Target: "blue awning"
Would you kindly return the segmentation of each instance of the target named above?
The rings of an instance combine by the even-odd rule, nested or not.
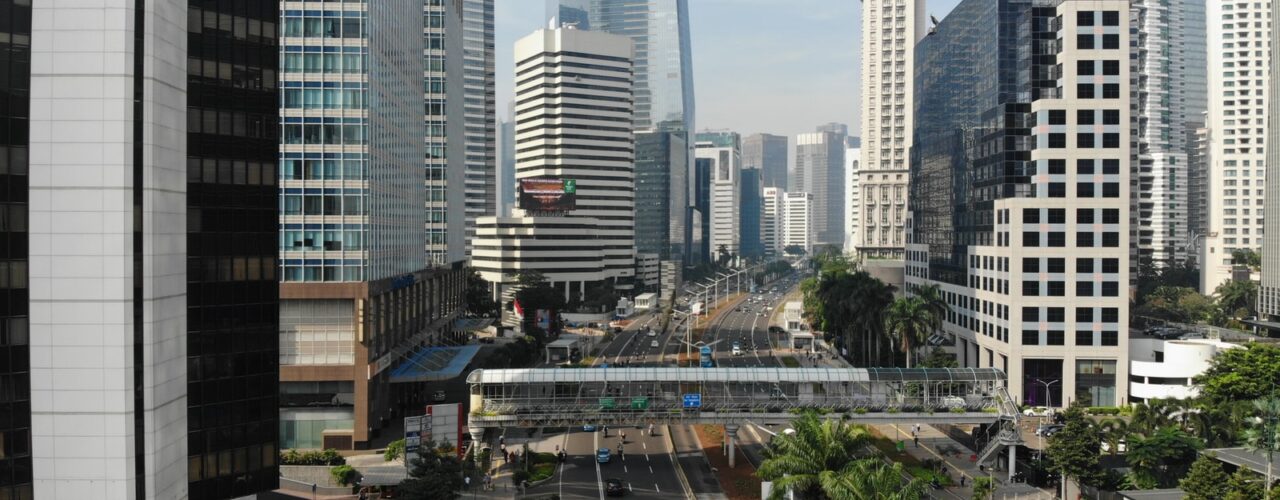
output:
[[[481,346],[475,345],[456,347],[423,347],[412,354],[391,372],[390,381],[394,383],[425,382],[447,380],[460,376],[479,350]]]

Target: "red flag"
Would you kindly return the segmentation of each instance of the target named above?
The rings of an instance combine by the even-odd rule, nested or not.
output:
[[[514,310],[517,315],[523,319],[524,315],[523,309],[518,300],[517,300],[513,302],[514,306]]]

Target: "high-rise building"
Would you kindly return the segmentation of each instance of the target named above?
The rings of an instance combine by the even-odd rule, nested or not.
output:
[[[0,452],[0,498],[34,499],[32,471],[32,418],[29,310],[28,261],[28,179],[30,155],[29,138],[31,67],[32,4],[25,0],[0,0],[0,35],[0,75],[0,102],[9,103],[0,107],[0,178],[8,188],[0,193],[0,215],[4,222],[0,235],[4,242],[0,249],[0,264],[10,277],[16,269],[24,279],[7,279],[0,291],[0,361],[0,378],[6,386],[0,396],[0,434],[5,441]]]
[[[278,4],[271,2],[246,7],[171,0],[120,8],[98,1],[67,5],[0,1],[0,69],[0,99],[0,168],[8,187],[0,197],[4,221],[3,310],[0,314],[0,376],[8,388],[0,391],[0,498],[231,498],[274,489],[278,481],[277,355],[277,114]],[[76,446],[60,445],[73,435]]]
[[[789,192],[802,192],[812,195],[814,204],[812,213],[814,229],[812,240],[813,245],[834,245],[843,249],[845,240],[844,209],[844,172],[845,166],[844,158],[846,135],[837,130],[831,131],[836,124],[828,124],[821,127],[829,130],[797,135],[794,168],[788,175]]]
[[[636,201],[635,226],[636,253],[655,254],[662,261],[683,261],[685,257],[685,231],[684,210],[688,207],[686,175],[689,169],[685,162],[687,148],[683,133],[667,132],[642,132],[635,135],[635,197]]]
[[[776,187],[785,191],[787,187],[788,149],[788,137],[761,133],[746,137],[742,142],[742,164],[744,169],[761,169],[763,187]]]
[[[785,190],[777,187],[765,187],[763,190],[761,235],[766,259],[771,260],[780,258],[783,254],[784,220],[783,222]]]
[[[860,224],[854,246],[860,254],[884,257],[901,257],[902,253],[906,200],[895,197],[908,191],[909,154],[912,143],[915,69],[913,48],[926,34],[925,0],[870,0],[862,2],[861,93],[862,120],[859,134],[862,144],[848,146],[861,148],[859,185],[863,194]]]
[[[485,280],[495,285],[495,296],[522,270],[539,271],[570,300],[586,295],[587,286],[607,281],[619,288],[630,288],[635,272],[635,190],[631,87],[633,45],[630,38],[569,27],[539,30],[515,42],[516,75],[516,177],[525,182],[559,180],[564,190],[556,199],[577,199],[571,208],[560,202],[549,206],[533,203],[536,197],[518,194],[521,205],[511,217],[484,217],[478,220],[479,231],[471,262]],[[560,137],[551,142],[545,137]]]
[[[516,201],[515,194],[515,133],[514,120],[510,117],[500,122],[499,129],[499,151],[497,183],[498,187],[498,216],[510,216],[515,206]]]
[[[1206,211],[1207,229],[1201,249],[1201,292],[1209,294],[1225,281],[1232,279],[1233,253],[1238,250],[1257,250],[1263,245],[1266,160],[1266,113],[1269,95],[1268,68],[1268,52],[1274,30],[1269,27],[1271,0],[1245,3],[1208,2],[1208,77],[1209,81],[1207,127],[1209,131],[1207,166],[1208,190]]]
[[[1262,274],[1258,305],[1259,312],[1274,322],[1280,315],[1280,217],[1267,218],[1262,253]],[[1280,145],[1280,85],[1276,84],[1280,76],[1280,37],[1272,35],[1270,41],[1270,49],[1272,56],[1269,62],[1268,113],[1267,142],[1274,146],[1267,150],[1267,162],[1266,189],[1273,193],[1280,193],[1280,149],[1273,145]],[[1273,214],[1280,213],[1280,199],[1273,195],[1266,203],[1266,210]],[[1280,19],[1280,2],[1272,1],[1271,6],[1271,19]]]
[[[738,192],[740,253],[744,258],[755,259],[763,258],[765,253],[761,237],[763,208],[762,203],[762,170],[743,168],[740,172],[739,194]]]
[[[936,283],[951,307],[942,329],[956,338],[956,354],[961,367],[997,367],[1007,372],[1010,391],[1020,404],[1051,405],[1127,405],[1129,250],[1128,236],[1129,170],[1121,167],[1130,157],[1129,1],[1065,0],[1049,3],[1033,0],[963,0],[916,49],[915,130],[911,161],[911,212],[905,276],[908,291]],[[1062,40],[1049,54],[1035,51],[1037,40]]]
[[[814,243],[813,239],[814,229],[814,199],[811,194],[800,192],[783,192],[782,239],[782,246],[784,250],[788,247],[796,246],[808,253],[812,250]]]
[[[720,260],[723,254],[734,256],[741,255],[740,241],[741,216],[739,202],[741,179],[740,137],[733,132],[697,133],[696,159],[708,161],[710,177],[710,213],[707,218],[711,225],[706,230],[709,237],[708,246],[710,251],[709,258],[714,261]]]
[[[1198,268],[1202,266],[1200,249],[1208,230],[1208,152],[1210,131],[1201,124],[1193,133],[1189,132],[1191,142],[1188,146],[1187,204],[1188,222],[1188,260],[1194,262]]]
[[[453,249],[443,255],[460,259],[444,266],[433,252],[430,223],[465,209],[455,195],[447,205],[428,204],[463,177],[462,165],[441,163],[445,146],[438,138],[442,105],[432,84],[442,77],[439,35],[423,27],[446,27],[449,41],[460,37],[463,13],[434,4],[387,3],[327,4],[330,10],[316,10],[300,1],[281,4],[283,58],[280,81],[284,89],[281,110],[280,261],[280,424],[282,448],[365,448],[376,434],[402,416],[405,403],[420,401],[425,388],[411,380],[393,379],[392,364],[428,345],[437,345],[453,332],[452,319],[461,313],[464,277],[461,268],[461,241],[443,241]],[[461,235],[461,219],[450,217],[454,234]],[[459,130],[449,133],[450,141],[465,137]],[[310,63],[322,52],[324,64]],[[342,53],[319,50],[342,46]],[[421,110],[426,97],[426,120]]]
[[[844,178],[845,182],[844,189],[846,199],[845,208],[844,251],[852,253],[857,251],[857,236],[860,225],[860,218],[861,198],[859,189],[861,152],[859,148],[847,148],[844,155],[845,167]]]
[[[1131,263],[1137,273],[1171,266],[1182,262],[1187,242],[1187,132],[1187,80],[1184,72],[1187,46],[1185,37],[1194,35],[1195,29],[1188,30],[1184,1],[1134,0],[1131,16],[1131,29],[1138,34],[1133,51],[1131,71],[1142,76],[1132,82],[1135,108],[1132,121],[1132,133],[1137,145],[1130,163],[1131,183],[1130,237],[1134,253]],[[1194,89],[1203,95],[1204,89]]]
[[[697,255],[691,260],[692,264],[707,263],[714,259],[710,246],[711,238],[712,184],[713,162],[711,158],[700,158],[695,159],[693,190],[693,201],[688,219],[690,237],[688,238],[691,250]]]
[[[456,120],[460,118],[464,126],[464,148],[450,150],[455,155],[461,150],[465,165],[465,226],[467,254],[470,255],[470,242],[474,240],[477,217],[497,215],[497,191],[496,176],[497,162],[494,47],[494,0],[462,0],[461,5],[445,6],[447,11],[461,6],[461,16],[453,16],[461,19],[461,37],[457,36],[458,32],[446,33],[446,38],[461,39],[461,51],[450,50],[456,60],[461,54],[462,106],[446,105],[446,111]],[[452,50],[458,42],[449,41],[444,44]],[[426,41],[429,46],[436,40],[429,37]],[[451,2],[429,2],[425,4],[439,3],[448,4]],[[452,65],[446,60],[446,69]]]

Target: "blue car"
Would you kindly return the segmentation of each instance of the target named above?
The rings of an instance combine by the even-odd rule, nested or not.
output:
[[[595,432],[597,429],[595,425],[593,424],[584,424],[581,429],[585,432]]]
[[[609,448],[601,448],[597,450],[597,462],[601,464],[608,464],[611,460],[611,452]]]

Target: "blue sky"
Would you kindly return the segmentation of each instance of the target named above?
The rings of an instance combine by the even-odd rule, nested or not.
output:
[[[817,125],[832,121],[847,123],[853,133],[858,114],[860,0],[689,0],[698,128],[729,129],[746,134],[761,132],[789,135],[811,131]],[[516,40],[545,25],[544,0],[495,0],[495,39],[498,116],[504,117],[512,94],[513,45]],[[933,0],[926,10],[941,20],[960,0]]]

